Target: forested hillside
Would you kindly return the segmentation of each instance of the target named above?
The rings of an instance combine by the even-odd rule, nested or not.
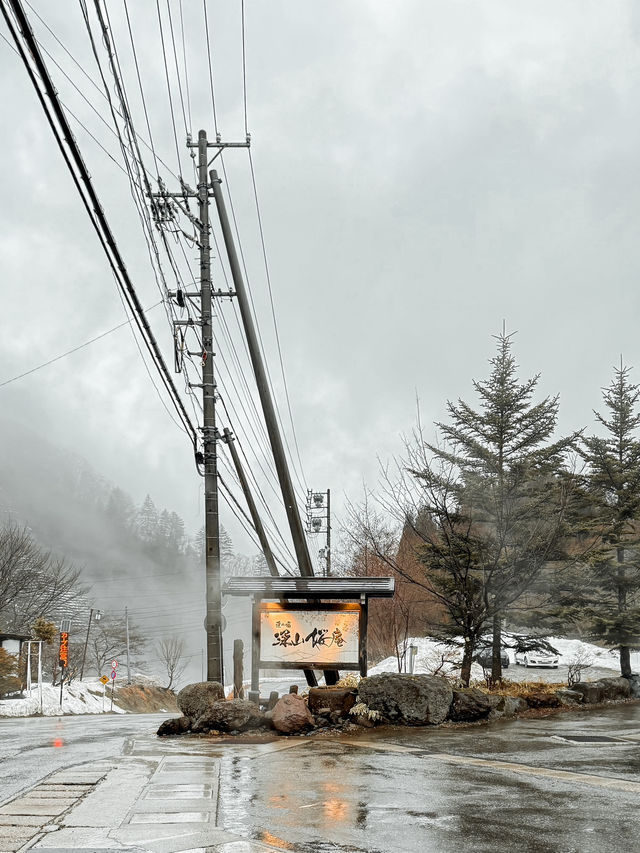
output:
[[[149,494],[138,506],[126,492],[100,475],[86,460],[16,428],[8,437],[5,452],[0,455],[0,522],[25,529],[38,545],[81,571],[76,594],[61,608],[72,620],[72,640],[83,643],[91,608],[102,611],[102,626],[116,625],[116,633],[124,635],[124,608],[128,607],[136,664],[147,671],[162,673],[163,665],[157,647],[162,640],[173,636],[183,642],[185,660],[196,676],[199,672],[204,635],[204,531],[187,532],[183,519],[170,508],[157,507]],[[255,558],[234,554],[232,542],[223,528],[220,535],[224,574],[259,571]],[[54,605],[48,615],[57,621],[62,615]],[[0,628],[15,629],[17,625],[3,624]],[[92,634],[100,630],[100,625],[93,623]]]

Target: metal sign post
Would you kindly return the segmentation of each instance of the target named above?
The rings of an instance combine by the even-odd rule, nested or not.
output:
[[[113,711],[114,691],[114,686],[116,675],[116,669],[114,668],[111,672],[111,702],[110,711]],[[118,667],[117,666],[117,661],[112,662]]]
[[[69,635],[68,631],[60,631],[59,658],[59,664],[61,668],[60,693],[60,705],[61,711],[63,704],[63,687],[65,674],[65,670],[68,665],[68,641]]]
[[[43,716],[43,685],[42,680],[42,648],[43,644],[42,641],[38,641],[38,684],[39,694],[40,712]]]
[[[102,684],[103,688],[103,697],[102,710],[104,713],[105,709],[106,686],[106,685],[109,681],[109,677],[102,675],[99,680]]]

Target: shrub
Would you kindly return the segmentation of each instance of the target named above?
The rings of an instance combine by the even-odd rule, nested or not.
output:
[[[10,654],[4,649],[0,647],[0,698],[4,698],[8,694],[18,691],[20,688],[20,680],[18,676],[18,661],[16,656]]]

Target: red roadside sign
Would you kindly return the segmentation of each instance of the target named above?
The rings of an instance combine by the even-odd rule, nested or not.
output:
[[[62,667],[68,667],[68,632],[60,632],[59,659],[59,665]]]

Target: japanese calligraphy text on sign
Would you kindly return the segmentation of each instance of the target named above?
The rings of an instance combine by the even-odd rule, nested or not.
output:
[[[66,667],[68,664],[68,632],[60,632],[59,659],[59,665]]]
[[[297,667],[306,664],[337,666],[354,665],[358,663],[360,632],[360,608],[359,604],[294,606],[266,603],[260,607],[260,663]]]

